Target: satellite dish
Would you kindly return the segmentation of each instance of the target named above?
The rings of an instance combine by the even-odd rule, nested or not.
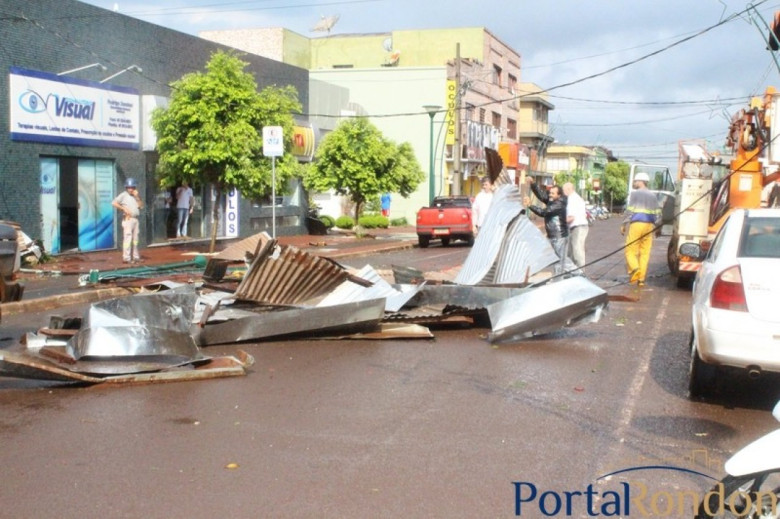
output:
[[[311,28],[311,32],[325,32],[330,33],[331,28],[338,22],[340,15],[333,15],[327,16],[321,15],[321,20]]]
[[[382,45],[385,51],[388,52],[392,52],[393,43],[392,41],[392,37],[388,37],[383,41]]]

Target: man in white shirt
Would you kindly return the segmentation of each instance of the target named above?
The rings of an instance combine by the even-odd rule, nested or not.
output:
[[[176,189],[176,204],[178,216],[177,221],[177,238],[186,237],[187,235],[187,228],[189,216],[193,211],[193,207],[194,197],[192,189],[189,186],[187,181],[183,181],[181,186]]]
[[[482,189],[476,196],[472,205],[472,220],[473,230],[476,235],[480,228],[484,223],[485,217],[491,204],[493,195],[493,188],[492,183],[488,177],[484,177],[482,180]]]
[[[570,244],[570,252],[573,262],[580,268],[586,263],[585,250],[585,243],[589,228],[588,223],[585,202],[579,194],[577,194],[572,183],[568,182],[563,185],[563,192],[567,198],[566,213],[567,215],[566,220],[569,228]]]

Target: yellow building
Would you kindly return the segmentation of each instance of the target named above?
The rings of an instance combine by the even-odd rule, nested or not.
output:
[[[394,199],[390,217],[404,216],[412,223],[417,209],[427,204],[431,196],[442,194],[476,194],[480,188],[478,178],[485,173],[485,148],[498,149],[500,142],[516,143],[529,142],[530,149],[543,150],[547,141],[547,112],[553,107],[540,90],[532,98],[524,99],[520,89],[521,81],[521,55],[483,27],[449,29],[403,30],[372,34],[330,34],[324,37],[308,38],[286,29],[270,28],[201,32],[200,37],[309,70],[310,78],[309,121],[324,132],[334,128],[342,116],[366,115],[389,138],[399,142],[411,142],[422,168],[428,172],[427,182],[408,200]],[[337,107],[331,96],[322,93],[325,86],[344,89],[349,99],[339,98]],[[527,108],[528,126],[520,117]]]

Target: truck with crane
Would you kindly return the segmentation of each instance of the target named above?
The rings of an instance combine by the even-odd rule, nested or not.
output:
[[[690,286],[710,243],[731,212],[738,208],[757,208],[761,206],[762,190],[780,178],[780,143],[774,143],[776,137],[780,136],[780,96],[774,87],[768,87],[763,97],[752,97],[748,109],[742,109],[731,118],[725,149],[733,155],[727,166],[719,156],[708,152],[701,141],[682,141],[679,145],[680,156],[677,187],[674,196],[673,230],[667,255],[668,268],[677,278],[678,287]]]

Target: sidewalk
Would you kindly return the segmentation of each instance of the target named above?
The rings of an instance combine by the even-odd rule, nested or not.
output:
[[[68,253],[55,256],[52,261],[28,268],[18,273],[13,281],[24,286],[24,293],[21,301],[0,303],[0,316],[31,312],[51,310],[65,305],[89,303],[126,294],[128,288],[119,288],[116,283],[81,284],[78,279],[88,275],[93,268],[101,273],[130,268],[152,267],[190,261],[199,256],[208,256],[209,240],[194,239],[173,241],[163,245],[152,245],[141,250],[142,263],[133,265],[123,264],[121,250],[114,250],[80,253]],[[296,247],[310,254],[337,260],[341,258],[366,255],[412,248],[417,244],[417,240],[414,225],[384,229],[370,229],[359,239],[352,233],[335,230],[324,236],[312,235],[277,236],[277,241],[282,245]],[[192,278],[192,274],[183,274],[163,271],[158,276],[153,273],[147,276],[147,280],[164,278],[169,279]],[[219,240],[216,245],[216,253],[246,238],[226,240]],[[145,275],[141,274],[135,282],[143,284]]]
[[[404,226],[385,229],[369,229],[362,238],[357,238],[354,233],[335,230],[324,236],[311,235],[277,236],[277,240],[281,245],[294,246],[308,253],[333,259],[411,248],[418,242],[414,226]],[[87,274],[93,269],[104,271],[120,269],[137,266],[123,264],[121,250],[112,250],[82,253],[66,253],[54,257],[53,261],[33,267],[29,270],[38,270],[46,272],[59,272],[63,275],[78,275]],[[207,255],[210,243],[209,239],[190,239],[186,240],[171,240],[166,244],[155,244],[142,249],[141,254],[142,262],[139,266],[154,266],[190,260],[199,255]],[[242,239],[219,240],[216,245],[215,252],[220,252],[232,244],[240,242]],[[30,274],[19,273],[18,278],[23,279]]]

